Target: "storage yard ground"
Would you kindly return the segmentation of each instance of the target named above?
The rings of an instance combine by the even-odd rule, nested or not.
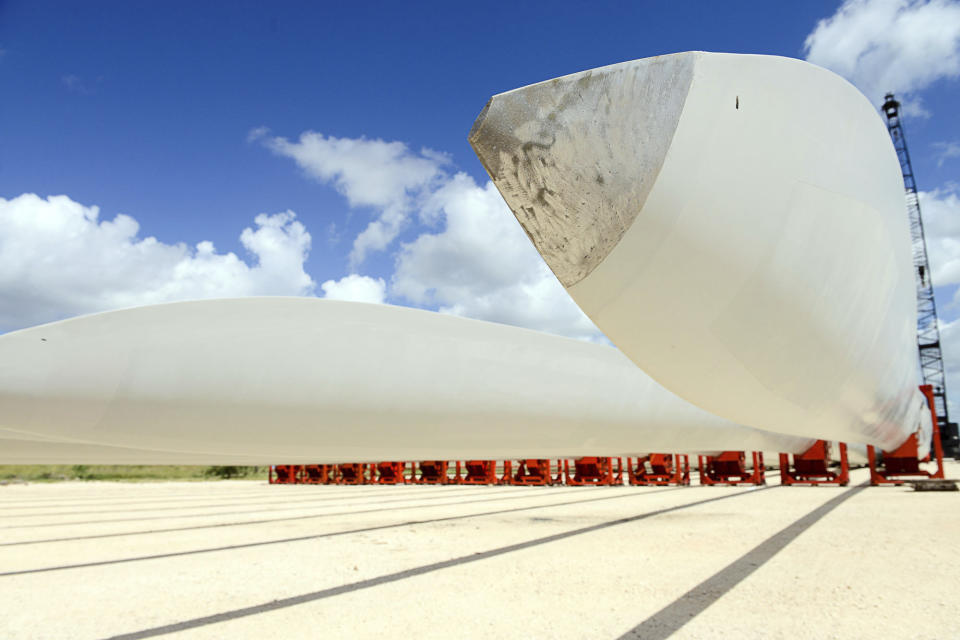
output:
[[[960,493],[919,493],[904,487],[865,488],[866,470],[854,470],[849,488],[778,487],[775,473],[769,488],[590,488],[576,487],[284,486],[245,481],[135,484],[79,483],[0,486],[0,638],[147,638],[171,635],[184,638],[621,638],[719,638],[960,638]],[[960,464],[949,463],[947,477],[960,478]]]

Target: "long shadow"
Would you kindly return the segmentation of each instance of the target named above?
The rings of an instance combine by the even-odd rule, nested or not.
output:
[[[663,608],[623,635],[617,640],[665,640],[739,584],[772,558],[800,535],[832,511],[867,487],[867,483],[852,488],[831,499],[772,536],[718,572],[694,587],[672,603]]]
[[[111,486],[95,488],[85,486],[85,481],[70,481],[66,483],[75,487],[79,484],[78,491],[94,490],[96,494],[83,493],[74,496],[41,495],[34,497],[12,496],[7,500],[0,498],[0,506],[21,503],[33,504],[38,503],[86,501],[127,500],[131,499],[131,494],[139,495],[141,491],[149,498],[164,499],[168,496],[184,495],[194,498],[203,498],[195,493],[197,489],[210,488],[212,493],[222,493],[224,496],[250,494],[260,495],[286,491],[292,492],[341,488],[347,485],[327,484],[312,485],[301,483],[288,484],[284,483],[269,484],[265,477],[257,480],[222,480],[218,479],[200,480],[166,480],[126,482],[94,481]],[[356,490],[367,490],[413,488],[419,485],[409,484],[375,484],[351,485]],[[457,485],[451,483],[443,486],[449,488],[461,488],[480,485]],[[204,497],[210,497],[209,493]]]
[[[683,489],[678,487],[640,493],[624,492],[619,495],[591,499],[504,509],[477,513],[418,520],[410,520],[397,523],[320,534],[316,534],[209,548],[108,560],[23,570],[0,573],[0,578],[13,576],[102,566],[193,555],[290,543],[405,527],[406,526],[461,520],[540,509],[550,508],[632,497],[646,496]],[[358,512],[350,512],[342,515],[351,515]],[[478,502],[485,502],[490,500],[483,500]]]
[[[385,496],[401,496],[422,494],[443,495],[479,493],[504,488],[494,485],[465,486],[461,485],[424,485],[420,486],[402,485],[362,486],[330,485],[314,487],[316,493],[311,496],[310,490],[286,495],[265,493],[216,496],[207,495],[178,498],[147,499],[106,504],[80,505],[86,507],[108,507],[112,509],[9,514],[0,506],[0,518],[31,518],[43,516],[60,516],[111,513],[126,513],[144,511],[165,511],[179,509],[184,510],[222,506],[237,506],[251,504],[294,504],[300,502],[319,500],[336,500]],[[510,490],[549,490],[555,487],[510,486]],[[219,498],[225,502],[214,504],[189,504],[198,500],[214,500]],[[18,510],[33,508],[50,508],[50,505],[12,507]],[[146,503],[146,507],[142,509],[118,508]],[[177,502],[182,504],[171,506],[149,504]],[[66,507],[78,505],[53,505]]]
[[[142,512],[152,512],[178,510],[189,510],[205,508],[216,508],[236,506],[259,505],[294,504],[348,499],[367,496],[376,496],[374,492],[365,492],[347,496],[307,497],[301,496],[297,499],[278,500],[274,499],[261,502],[237,501],[222,503],[163,506],[150,506],[140,509],[122,509],[90,510],[55,512],[48,512],[21,514],[4,514],[9,518],[32,518],[95,514]],[[443,492],[448,495],[452,493],[463,494],[476,492],[476,490],[462,489],[456,492]],[[391,495],[412,495],[418,492],[414,490]],[[19,525],[0,527],[1,529],[18,528]]]
[[[104,506],[116,504],[133,504],[143,502],[157,502],[179,500],[208,500],[218,498],[270,497],[289,490],[290,495],[298,495],[300,491],[335,490],[343,485],[268,484],[266,480],[256,486],[238,487],[229,487],[230,481],[209,481],[190,482],[194,487],[182,487],[175,490],[155,491],[143,488],[137,483],[131,483],[128,491],[94,495],[85,494],[70,496],[42,496],[31,498],[18,497],[10,500],[0,500],[0,509],[13,508],[47,508],[63,506]],[[410,488],[412,485],[361,485],[352,487],[359,490],[364,489],[372,491],[383,488]],[[142,493],[145,497],[134,499]],[[216,488],[211,488],[209,484],[214,484]],[[454,488],[460,485],[449,485]]]
[[[238,499],[264,497],[270,496],[270,491],[263,490],[253,493],[243,493],[235,494],[227,493],[217,496],[207,494],[201,495],[179,494],[166,494],[174,497],[165,497],[154,495],[137,500],[131,500],[129,495],[119,495],[95,497],[91,496],[77,496],[69,498],[62,497],[30,500],[0,501],[0,510],[9,509],[37,509],[57,507],[84,506],[108,506],[157,502],[170,502],[178,500],[209,500],[215,497],[230,499]]]
[[[141,499],[132,499],[129,494],[98,498],[90,497],[60,498],[44,500],[20,501],[16,503],[0,503],[0,511],[11,509],[20,510],[81,507],[88,508],[171,502],[189,502],[205,500],[237,500],[265,498],[296,498],[315,493],[333,492],[339,489],[352,489],[357,493],[374,493],[378,490],[390,490],[411,489],[411,485],[367,485],[346,487],[341,485],[273,485],[260,491],[248,493],[214,492],[206,493],[174,493],[162,495],[148,495]],[[284,495],[283,491],[291,486],[304,488],[304,491],[294,491]],[[456,484],[450,488],[459,488]]]
[[[452,502],[432,502],[428,504],[404,505],[406,506],[358,510],[263,519],[168,528],[129,532],[118,532],[33,540],[28,540],[0,543],[0,548],[7,547],[84,540],[174,532],[241,526],[326,518],[337,516],[360,515],[409,509],[417,509],[501,501],[517,500],[538,497],[533,491],[519,495],[471,500],[456,500]],[[556,491],[549,494],[553,496],[571,493],[582,493],[582,488],[564,491]],[[406,502],[410,500],[387,500],[367,504],[393,504],[397,502]],[[252,511],[243,513],[259,513],[262,511]],[[211,514],[215,515],[231,515],[229,514]],[[499,494],[504,492],[490,492]]]
[[[118,490],[116,483],[111,483],[110,489],[105,489],[101,486],[94,489],[85,486],[80,488],[81,493],[74,495],[57,494],[51,495],[38,495],[29,497],[20,495],[6,499],[0,499],[0,507],[23,505],[36,505],[49,507],[53,503],[63,503],[67,505],[81,503],[122,500],[130,500],[132,491],[138,491],[152,499],[172,495],[177,495],[182,492],[178,490],[167,490],[160,492],[152,491],[148,488],[142,488],[139,483],[130,483],[128,491]],[[34,483],[25,481],[23,485],[33,487]],[[266,485],[257,489],[258,493],[266,489]],[[50,489],[56,488],[57,483],[51,483]],[[0,492],[11,489],[0,487]],[[209,494],[205,494],[199,497],[209,498]],[[88,490],[95,490],[95,494],[91,495]],[[197,482],[192,484],[202,485],[204,483]],[[74,486],[72,480],[69,485]],[[189,492],[182,495],[191,495]],[[31,489],[23,489],[27,492]]]
[[[119,500],[124,502],[159,501],[167,501],[178,499],[196,500],[201,499],[244,497],[264,497],[276,495],[287,490],[294,495],[301,491],[332,490],[345,487],[342,485],[269,484],[264,480],[254,486],[235,489],[237,491],[250,489],[251,493],[231,493],[232,488],[215,490],[214,494],[222,491],[222,495],[197,495],[195,490],[184,488],[176,490],[154,491],[143,489],[146,496],[143,500],[130,501],[130,491],[95,496],[83,495],[64,497],[39,497],[27,499],[22,497],[8,500],[0,500],[0,508],[26,508],[26,505],[34,505],[38,508],[47,508],[60,505],[49,503],[63,503],[63,506],[100,502],[111,504]],[[360,485],[349,487],[357,491],[365,490],[372,493],[378,490],[409,489],[415,485]],[[465,485],[444,485],[445,489],[465,488]],[[195,483],[203,488],[203,481]],[[135,485],[139,493],[142,487]]]
[[[273,509],[259,509],[211,513],[207,512],[177,515],[141,516],[129,518],[116,518],[87,521],[73,521],[36,524],[25,524],[2,526],[0,530],[29,529],[91,525],[108,524],[122,522],[135,522],[155,520],[185,519],[211,517],[304,509],[309,507],[284,507]],[[439,500],[451,497],[450,492],[441,494],[425,495],[412,497],[365,502],[360,504],[384,504],[402,502]],[[312,503],[338,501],[356,499],[356,496],[340,496],[338,497],[320,498],[308,501]],[[516,492],[513,488],[485,493],[486,495]],[[531,490],[527,495],[535,493]]]
[[[689,508],[751,494],[769,489],[764,488],[724,495],[635,515],[501,547],[405,570],[369,579],[260,604],[125,634],[114,636],[109,640],[135,640],[169,634],[299,605],[403,580],[446,569],[489,559],[510,553],[587,534]]]

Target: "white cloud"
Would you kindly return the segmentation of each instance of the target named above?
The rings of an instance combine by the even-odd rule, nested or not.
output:
[[[929,262],[932,272],[932,282],[940,292],[953,293],[953,300],[937,298],[940,319],[941,344],[950,401],[949,409],[955,421],[958,411],[958,396],[953,390],[958,388],[956,383],[960,380],[960,319],[945,324],[942,318],[960,303],[960,288],[956,288],[960,280],[960,198],[954,190],[943,189],[919,193]]]
[[[422,195],[439,181],[445,178],[443,167],[450,161],[445,155],[428,149],[415,154],[402,142],[388,142],[378,139],[329,137],[307,130],[295,143],[281,137],[263,138],[264,144],[276,153],[292,159],[310,176],[324,183],[332,184],[347,200],[351,207],[368,207],[377,211],[377,217],[356,237],[350,257],[352,267],[361,264],[369,252],[383,250],[397,237]],[[260,127],[250,134],[262,138],[266,131]]]
[[[381,278],[373,278],[356,274],[350,274],[338,280],[328,280],[321,284],[326,299],[373,303],[383,303],[385,299],[386,289],[385,281]]]
[[[247,138],[247,142],[250,143],[262,140],[264,138],[270,133],[270,129],[265,126],[262,126],[251,129],[248,133]]]
[[[82,95],[90,95],[93,91],[90,84],[86,82],[83,78],[75,74],[68,74],[61,77],[61,81],[65,88],[70,92]]]
[[[960,198],[954,190],[939,189],[933,191],[920,193],[919,198],[923,219],[925,236],[933,283],[938,287],[960,284]]]
[[[415,154],[403,142],[329,137],[308,130],[295,143],[280,137],[264,139],[262,129],[255,132],[273,152],[293,159],[310,176],[336,188],[353,208],[369,207],[377,210],[377,216],[354,240],[350,263],[355,267],[369,251],[387,249],[403,229],[415,219],[429,228],[396,252],[396,267],[388,288],[389,297],[451,314],[521,326],[584,339],[603,340],[602,335],[574,303],[539,256],[491,182],[481,188],[467,174],[448,174],[449,156],[426,148]],[[322,286],[328,297],[384,301],[384,281],[352,274],[338,281],[325,281]]]
[[[491,182],[480,188],[468,175],[460,173],[436,189],[425,201],[420,216],[422,222],[444,228],[436,232],[423,233],[412,242],[404,244],[399,252],[391,289],[392,294],[421,305],[438,305],[440,312],[526,327],[578,338],[600,340],[601,334],[571,299],[540,257]]]
[[[932,146],[937,151],[938,159],[938,167],[940,167],[950,158],[960,157],[960,141],[951,141],[947,142],[935,142]]]
[[[261,295],[304,295],[312,293],[316,284],[303,268],[310,246],[310,235],[292,212],[256,215],[254,227],[244,229],[239,239],[252,258],[252,266],[233,253],[218,253],[211,242],[200,242],[194,247],[164,244],[152,237],[139,238],[139,223],[130,216],[119,214],[112,220],[100,220],[97,206],[85,206],[62,195],[43,199],[32,193],[8,199],[0,198],[0,332],[83,313],[184,299]]]
[[[956,383],[960,378],[960,318],[952,322],[940,325],[940,337],[942,356],[944,361],[945,377],[947,385],[949,405],[948,409],[953,421],[957,421],[958,413],[960,413],[960,400],[952,390],[957,388]]]
[[[909,94],[921,90],[941,78],[952,78],[960,75],[960,3],[950,0],[846,0],[832,17],[820,21],[805,41],[805,53],[808,61],[832,70],[850,80],[873,102],[878,105],[887,91]],[[907,115],[928,115],[920,103],[913,100],[903,100]]]
[[[930,118],[932,114],[926,107],[921,96],[907,94],[905,98],[901,93],[896,99],[901,103],[900,112],[901,115],[911,119],[923,119]]]

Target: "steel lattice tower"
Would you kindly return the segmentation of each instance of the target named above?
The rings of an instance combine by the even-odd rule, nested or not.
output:
[[[900,162],[905,188],[907,209],[910,223],[913,261],[916,284],[918,317],[917,328],[920,371],[924,384],[932,385],[942,442],[945,451],[952,455],[957,455],[960,445],[958,438],[957,424],[949,421],[944,367],[933,287],[927,253],[923,224],[916,185],[900,115],[900,104],[891,93],[887,93],[882,108],[887,119],[887,126]]]

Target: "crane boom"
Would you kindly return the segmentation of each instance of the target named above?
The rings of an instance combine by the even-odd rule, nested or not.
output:
[[[887,119],[887,126],[901,166],[905,190],[907,211],[909,216],[913,259],[917,296],[917,333],[920,371],[924,384],[932,385],[936,412],[944,448],[950,455],[957,455],[960,445],[956,423],[950,423],[944,365],[931,271],[929,265],[924,230],[917,189],[900,115],[901,106],[892,93],[887,93],[882,109]]]

